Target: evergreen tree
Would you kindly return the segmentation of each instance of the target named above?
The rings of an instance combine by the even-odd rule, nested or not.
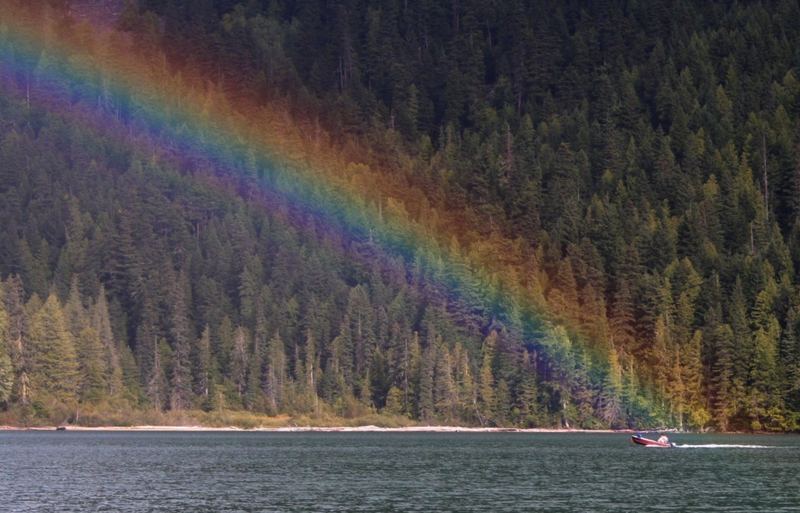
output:
[[[24,307],[24,293],[21,280],[18,275],[12,275],[7,279],[4,289],[5,295],[4,300],[6,313],[8,317],[7,324],[7,343],[12,365],[16,372],[16,389],[15,396],[23,404],[27,404],[29,397],[28,387],[30,366],[28,355],[29,320]]]
[[[493,365],[498,337],[496,332],[492,331],[483,341],[482,354],[482,361],[478,378],[480,414],[480,419],[482,424],[488,420],[491,420],[495,405],[495,396],[494,389],[495,385]]]
[[[314,414],[319,412],[319,401],[317,393],[317,386],[319,370],[318,358],[315,339],[311,330],[308,330],[304,350],[305,355],[304,362],[305,376],[303,376],[307,393],[310,397],[313,407]],[[394,397],[395,405],[397,404],[397,397]],[[394,412],[397,414],[400,412]]]
[[[192,379],[190,355],[190,332],[189,321],[184,296],[184,287],[180,279],[173,284],[171,294],[171,329],[173,356],[172,362],[170,408],[174,410],[182,410],[191,406],[192,398]]]
[[[193,375],[194,379],[193,388],[194,394],[202,398],[206,405],[209,400],[212,376],[211,345],[211,335],[210,328],[207,324],[202,332],[201,337],[194,346],[193,357]]]
[[[9,331],[8,318],[4,306],[0,303],[0,404],[6,404],[11,400],[13,391],[14,379],[14,370],[10,356],[8,354],[8,344],[7,335]],[[0,287],[0,298],[2,295],[2,287]]]
[[[30,363],[30,383],[32,396],[39,400],[49,398],[66,403],[76,400],[79,387],[79,367],[73,339],[69,332],[62,308],[55,294],[51,294],[42,306],[35,312],[31,321],[29,342],[26,358]]]
[[[101,340],[97,333],[91,326],[84,325],[75,338],[76,352],[79,364],[80,378],[80,399],[88,402],[99,401],[107,392],[107,387]]]
[[[153,352],[152,365],[149,378],[145,385],[145,391],[150,403],[155,410],[161,411],[166,407],[169,391],[165,368],[164,367],[162,350],[163,342],[155,338],[154,343],[151,347]]]
[[[103,362],[104,380],[107,386],[107,393],[113,397],[122,390],[122,377],[123,375],[118,346],[113,331],[105,289],[101,284],[92,313],[91,320],[91,326],[100,338]]]
[[[240,326],[235,331],[232,351],[230,376],[236,391],[239,399],[241,400],[246,389],[246,379],[248,368],[248,345],[247,336],[244,329]]]
[[[435,417],[435,400],[434,395],[435,377],[436,347],[434,341],[429,340],[427,345],[423,353],[419,369],[418,414],[420,419],[426,422],[431,422]]]
[[[274,336],[269,340],[267,351],[267,361],[266,366],[267,372],[265,381],[266,385],[266,395],[269,406],[272,411],[280,411],[283,405],[288,383],[287,370],[287,363],[285,351],[285,344],[277,331]]]
[[[711,372],[711,412],[712,418],[720,430],[724,431],[728,429],[734,406],[733,389],[732,385],[733,373],[732,344],[734,337],[733,332],[728,324],[714,326],[711,336],[713,354]]]

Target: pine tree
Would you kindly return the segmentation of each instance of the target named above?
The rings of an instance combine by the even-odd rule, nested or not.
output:
[[[68,299],[64,307],[64,313],[70,334],[74,343],[79,365],[79,393],[81,400],[90,402],[99,400],[106,391],[106,379],[102,348],[98,334],[89,322],[88,314],[83,305],[78,286],[77,276],[73,276],[70,286]]]
[[[551,178],[548,181],[548,203],[546,211],[549,222],[548,227],[553,230],[559,241],[578,243],[580,237],[581,229],[580,225],[581,217],[580,205],[581,183],[580,172],[573,152],[568,144],[561,144],[558,149]]]
[[[78,283],[77,276],[73,275],[69,288],[69,294],[64,305],[64,313],[68,328],[73,338],[77,337],[83,327],[89,325],[86,311],[83,305],[81,296],[78,287]]]
[[[436,362],[434,372],[434,403],[437,416],[450,424],[454,421],[456,412],[455,408],[458,404],[458,399],[453,374],[453,368],[450,351],[440,338],[437,338],[437,347]]]
[[[726,323],[715,327],[712,333],[712,347],[713,355],[712,359],[710,392],[711,396],[711,412],[712,418],[720,430],[724,432],[728,429],[734,406],[732,384],[733,373],[732,344],[734,338],[733,331]]]
[[[43,305],[32,317],[30,329],[30,340],[27,350],[27,359],[30,363],[30,379],[32,395],[37,398],[51,398],[64,403],[69,403],[76,399],[79,386],[79,368],[74,343],[68,329],[61,306],[55,294],[51,294]]]
[[[579,304],[577,286],[571,262],[569,258],[565,258],[560,261],[557,267],[557,273],[554,286],[548,294],[548,301],[554,313],[560,318],[568,322],[574,322],[578,317]]]
[[[6,338],[9,332],[8,319],[4,306],[0,301],[0,405],[6,404],[11,400],[13,391],[15,373],[10,356],[8,354],[8,341]],[[2,287],[0,287],[0,298],[2,298],[3,293]]]
[[[193,375],[194,379],[193,388],[195,395],[199,396],[207,403],[209,399],[209,392],[211,385],[211,374],[212,370],[211,355],[211,334],[210,327],[206,325],[199,340],[194,344],[193,359]]]
[[[680,345],[674,348],[670,364],[671,366],[667,387],[668,395],[670,402],[670,411],[673,421],[677,423],[679,430],[684,430],[684,425],[685,415],[688,409],[686,388],[684,383],[683,358]]]
[[[402,391],[395,386],[391,386],[387,395],[386,404],[382,411],[394,415],[404,415],[403,395]]]
[[[610,325],[614,342],[624,348],[631,348],[635,346],[636,336],[634,330],[634,321],[633,300],[629,282],[625,278],[620,278],[617,282],[614,292],[610,315]]]
[[[422,421],[430,423],[435,417],[435,400],[434,396],[435,376],[436,350],[434,341],[430,340],[424,350],[420,364],[419,369],[418,412],[418,416]]]
[[[492,420],[492,416],[495,406],[495,382],[493,370],[493,366],[498,337],[496,332],[492,331],[483,341],[482,354],[482,360],[478,380],[479,393],[480,417],[481,424]]]
[[[288,382],[287,375],[287,362],[285,352],[285,344],[277,331],[274,336],[269,340],[266,366],[267,370],[266,379],[266,395],[269,407],[273,411],[279,411],[283,406],[284,398]]]
[[[187,309],[185,301],[183,278],[180,278],[173,283],[171,293],[171,333],[173,353],[171,380],[170,408],[174,410],[182,410],[191,406],[192,398],[192,379],[190,355],[190,339],[191,335]]]
[[[27,404],[29,399],[29,392],[28,388],[30,367],[28,356],[29,321],[24,302],[24,292],[21,279],[18,275],[12,275],[7,280],[4,288],[5,298],[4,296],[5,310],[8,316],[7,339],[9,354],[16,375],[15,379],[16,387],[14,395],[22,404]]]
[[[732,393],[734,404],[734,410],[744,409],[748,408],[745,402],[746,389],[750,380],[750,367],[754,357],[754,349],[752,333],[748,322],[749,318],[741,280],[737,277],[731,297],[731,301],[728,308],[728,314],[733,335],[733,381]]]
[[[405,371],[402,377],[402,383],[404,412],[410,416],[414,411],[414,392],[418,386],[422,362],[422,355],[421,346],[419,340],[419,333],[415,331],[410,339],[406,338],[404,342],[403,355],[404,367]]]
[[[142,307],[141,318],[135,331],[135,355],[139,370],[139,375],[143,386],[147,389],[156,373],[154,370],[158,340],[160,333],[158,322],[158,313],[154,304],[147,296]]]
[[[102,346],[100,339],[96,331],[90,326],[86,325],[82,327],[75,339],[76,351],[79,364],[80,378],[80,400],[91,402],[100,400],[107,392],[107,387]]]
[[[710,415],[707,409],[707,403],[703,393],[703,365],[701,359],[701,355],[703,343],[703,332],[697,329],[686,347],[682,356],[682,381],[685,391],[685,401],[689,414],[689,420],[695,427],[703,429],[710,419]]]
[[[160,412],[166,407],[167,400],[169,392],[167,379],[163,361],[162,348],[163,342],[156,338],[150,349],[153,351],[152,362],[148,380],[145,384],[145,391],[150,403],[154,409]]]
[[[599,414],[600,418],[609,426],[614,427],[618,424],[622,416],[622,394],[623,396],[622,370],[617,351],[614,347],[610,347],[608,353],[608,366],[603,384],[603,388],[600,395]]]
[[[464,422],[474,422],[477,402],[474,380],[468,353],[459,340],[454,346],[452,353],[452,360],[454,367],[454,382],[456,389],[456,412],[457,418]]]
[[[262,412],[266,411],[272,414],[277,414],[277,403],[274,401],[268,401],[265,405],[265,395],[270,393],[269,387],[271,386],[269,365],[264,362],[265,358],[260,349],[256,349],[251,354],[249,360],[249,364],[246,375],[246,384],[244,398],[244,407],[251,411]]]
[[[748,391],[749,410],[752,420],[751,427],[756,430],[762,429],[764,421],[768,421],[768,416],[776,398],[777,373],[776,362],[778,340],[780,336],[780,325],[775,317],[770,315],[763,321],[766,326],[759,326],[754,335],[755,352],[751,377],[751,386]]]
[[[236,391],[239,399],[242,399],[247,386],[248,356],[248,344],[246,332],[243,327],[239,326],[236,329],[233,339],[233,346],[232,350],[230,376]]]
[[[315,414],[319,413],[319,400],[317,392],[317,385],[319,369],[318,357],[317,353],[316,344],[312,331],[308,329],[304,350],[305,355],[304,364],[305,374],[304,378],[306,391],[310,398],[313,405],[313,409]]]
[[[91,317],[91,326],[99,337],[103,354],[104,366],[104,378],[107,388],[107,393],[111,396],[118,394],[122,389],[123,374],[119,351],[113,332],[105,288],[101,285],[99,289],[97,299],[94,306]]]

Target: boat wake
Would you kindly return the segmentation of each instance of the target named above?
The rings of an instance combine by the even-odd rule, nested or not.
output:
[[[755,445],[733,444],[676,444],[675,448],[684,448],[693,449],[697,448],[704,449],[775,449],[782,447],[777,446]]]

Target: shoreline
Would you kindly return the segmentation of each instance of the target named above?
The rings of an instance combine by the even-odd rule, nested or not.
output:
[[[357,426],[333,426],[327,427],[305,426],[265,427],[243,428],[233,426],[219,427],[210,427],[195,425],[172,426],[168,425],[138,425],[136,426],[66,426],[34,427],[0,426],[0,432],[11,431],[69,431],[92,432],[272,432],[277,433],[338,432],[352,432],[369,433],[373,432],[402,433],[551,433],[555,434],[576,433],[617,434],[633,433],[637,431],[628,429],[616,430],[607,429],[603,430],[577,429],[531,428],[466,427],[462,426],[420,426],[398,427],[381,427],[373,425]]]

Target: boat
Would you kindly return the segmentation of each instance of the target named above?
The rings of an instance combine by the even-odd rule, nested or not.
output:
[[[663,442],[656,440],[646,438],[638,433],[631,436],[632,443],[649,447],[655,447],[668,448],[675,447],[675,444],[670,442]]]

